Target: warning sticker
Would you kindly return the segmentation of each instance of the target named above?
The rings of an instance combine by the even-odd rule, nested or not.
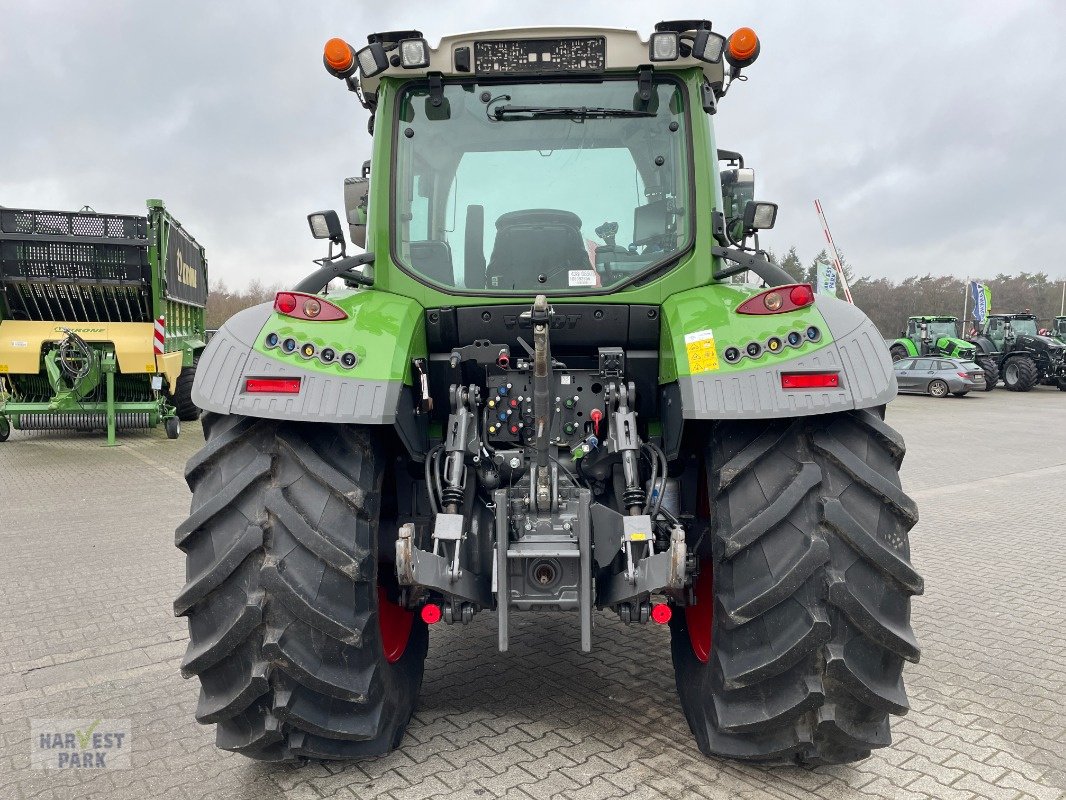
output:
[[[568,282],[570,287],[592,287],[601,285],[598,274],[594,269],[576,269],[574,270],[569,270],[569,280]]]
[[[708,329],[686,334],[685,341],[690,374],[696,374],[719,370],[719,364],[718,357],[712,329]]]

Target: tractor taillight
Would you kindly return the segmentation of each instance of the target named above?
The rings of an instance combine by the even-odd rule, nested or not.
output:
[[[253,393],[295,394],[300,392],[301,378],[246,378],[245,392]]]
[[[275,298],[274,311],[300,320],[333,321],[346,319],[348,315],[340,308],[334,304],[322,298],[308,294],[296,292],[278,292]]]
[[[810,306],[814,301],[814,293],[812,287],[808,284],[796,284],[771,288],[752,297],[742,303],[735,311],[740,314],[760,315],[784,313]]]
[[[783,389],[833,388],[839,388],[839,374],[835,372],[793,372],[781,374],[781,385]]]

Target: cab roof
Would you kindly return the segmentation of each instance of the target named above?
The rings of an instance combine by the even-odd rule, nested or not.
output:
[[[641,66],[673,71],[691,68],[701,68],[711,84],[724,81],[724,68],[722,62],[714,64],[701,61],[691,55],[664,62],[652,63],[649,53],[650,36],[647,40],[636,30],[612,28],[562,26],[493,29],[445,36],[430,49],[428,65],[418,68],[392,66],[370,77],[359,75],[359,85],[365,96],[372,101],[383,77],[410,79],[437,73],[450,78],[507,78],[524,79],[587,75],[592,76],[623,72],[636,72]],[[551,67],[552,44],[562,40],[597,40],[603,39],[603,63],[580,62],[555,68]],[[527,58],[528,69],[512,69],[505,72],[487,72],[478,69],[478,54],[494,51],[506,52],[509,45]],[[531,42],[542,42],[545,46],[541,53],[525,46]],[[372,34],[367,40],[380,40],[390,34]]]

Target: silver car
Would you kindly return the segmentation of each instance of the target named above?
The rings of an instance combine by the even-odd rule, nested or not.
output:
[[[893,364],[898,386],[900,392],[927,394],[937,397],[945,397],[950,393],[960,398],[971,391],[983,390],[985,386],[985,378],[983,370],[975,362],[941,357],[903,358]]]

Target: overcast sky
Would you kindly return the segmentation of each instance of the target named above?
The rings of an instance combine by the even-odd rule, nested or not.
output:
[[[927,272],[979,277],[1027,268],[1066,278],[1066,4],[1056,0],[856,2],[852,0],[701,2],[609,0],[526,3],[482,2],[189,2],[41,2],[0,0],[0,205],[142,213],[145,197],[160,197],[207,249],[213,279],[238,287],[257,277],[267,284],[291,282],[308,272],[323,248],[309,237],[305,214],[323,208],[343,209],[342,183],[370,155],[365,110],[321,65],[321,47],[333,35],[361,45],[372,31],[417,28],[434,44],[443,34],[502,26],[572,24],[635,28],[647,36],[657,20],[709,16],[719,32],[750,24],[762,39],[761,57],[725,100],[716,119],[719,146],[741,150],[757,172],[757,195],[781,203],[777,228],[762,241],[780,253],[794,243],[806,262],[824,245],[812,200],[821,198],[837,243],[859,275],[898,277]]]

